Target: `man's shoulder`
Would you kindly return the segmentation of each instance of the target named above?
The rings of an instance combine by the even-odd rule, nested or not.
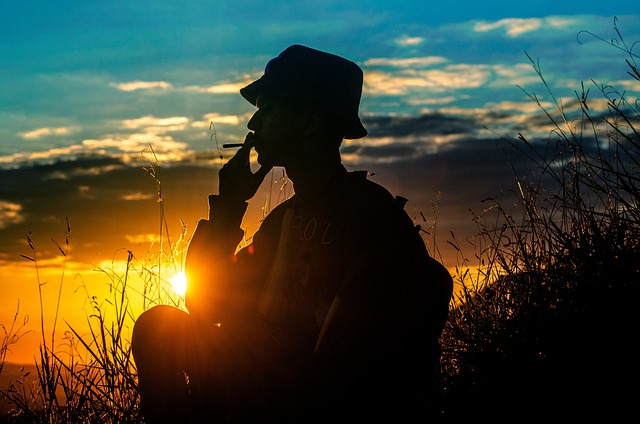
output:
[[[350,196],[361,201],[366,200],[381,203],[379,202],[392,204],[394,201],[394,197],[387,188],[376,182],[369,179],[369,173],[366,171],[353,171],[348,173],[345,179],[345,188]]]
[[[407,199],[401,196],[394,195],[384,186],[368,178],[366,172],[350,172],[345,180],[345,188],[343,194],[343,199],[352,209],[357,210],[371,217],[379,216],[383,219],[400,219],[404,221],[406,213],[404,209]]]

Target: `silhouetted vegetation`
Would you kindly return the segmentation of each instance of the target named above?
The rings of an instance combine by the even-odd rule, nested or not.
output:
[[[591,99],[592,90],[584,87],[575,93],[579,111],[577,116],[570,115],[549,89],[547,94],[557,109],[546,110],[535,94],[531,95],[555,127],[546,143],[531,141],[521,134],[512,143],[514,151],[532,160],[536,167],[528,172],[517,172],[515,208],[499,200],[491,200],[483,213],[475,217],[480,231],[476,242],[479,274],[473,277],[467,268],[471,261],[463,257],[457,278],[464,289],[455,301],[443,338],[444,352],[445,416],[454,419],[586,418],[628,416],[634,404],[630,387],[638,376],[638,362],[631,354],[632,339],[638,328],[636,304],[640,290],[640,143],[638,102],[612,87],[591,82],[599,97]],[[640,83],[635,55],[618,32],[612,44],[625,52],[630,77]],[[534,62],[534,67],[546,87],[539,65]],[[606,104],[605,111],[592,106]]]
[[[153,242],[143,258],[136,258],[131,251],[118,252],[114,257],[112,266],[94,269],[104,276],[110,296],[104,299],[94,295],[89,287],[82,285],[91,310],[87,317],[88,333],[82,332],[67,323],[61,340],[56,339],[57,319],[51,329],[46,329],[42,320],[40,331],[42,337],[35,375],[26,369],[6,387],[0,388],[0,394],[13,408],[6,420],[12,423],[142,423],[137,386],[137,373],[131,352],[130,339],[134,321],[141,312],[157,304],[169,304],[180,307],[184,305],[184,299],[172,290],[170,278],[181,271],[186,244],[185,238],[186,226],[182,226],[179,239],[174,242],[170,240],[165,217],[159,168],[154,154],[154,160],[145,169],[155,182],[160,216],[157,242]],[[5,354],[10,345],[17,343],[24,333],[23,326],[15,326],[19,316],[17,312],[13,325],[8,329],[3,327],[5,335],[0,355],[0,372],[5,362]],[[66,259],[69,249],[71,228],[68,222],[63,246],[52,240]],[[38,269],[37,251],[30,237],[27,239],[32,255],[21,255]],[[62,266],[60,286],[65,278],[65,270]],[[133,305],[133,298],[141,299],[140,304]],[[41,316],[44,302],[40,291]],[[39,289],[45,284],[38,280]]]

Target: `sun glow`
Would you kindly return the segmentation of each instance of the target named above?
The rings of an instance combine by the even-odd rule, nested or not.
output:
[[[185,295],[187,283],[186,276],[184,272],[179,272],[174,276],[169,279],[172,284],[172,288],[175,293],[181,296]]]

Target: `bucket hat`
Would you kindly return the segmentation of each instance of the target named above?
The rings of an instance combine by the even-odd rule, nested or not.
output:
[[[362,92],[363,78],[363,71],[356,63],[339,56],[297,44],[289,47],[267,63],[263,76],[240,90],[240,94],[255,107],[257,98],[260,94],[268,96],[273,95],[310,103],[339,117],[345,124],[345,139],[356,139],[364,137],[368,134],[359,117],[359,106]]]

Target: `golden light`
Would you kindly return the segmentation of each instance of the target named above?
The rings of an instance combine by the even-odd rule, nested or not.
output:
[[[172,288],[175,293],[181,296],[185,296],[187,282],[185,272],[180,272],[175,275],[169,279],[172,284]]]

